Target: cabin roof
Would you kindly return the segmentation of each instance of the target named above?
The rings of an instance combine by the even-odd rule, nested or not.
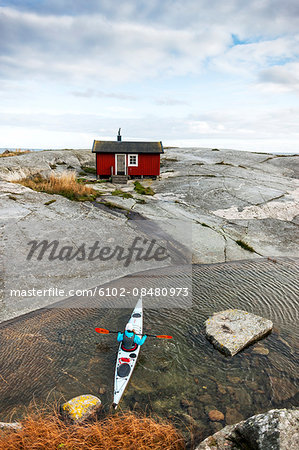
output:
[[[135,154],[144,153],[148,153],[150,154],[157,153],[159,154],[164,153],[162,142],[138,142],[132,141],[134,142],[122,141],[98,141],[94,140],[92,151],[94,153],[131,153]]]

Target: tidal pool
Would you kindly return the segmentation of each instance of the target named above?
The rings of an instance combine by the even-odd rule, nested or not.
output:
[[[150,412],[172,419],[181,430],[188,434],[187,429],[191,429],[196,443],[227,424],[235,423],[254,414],[274,408],[298,406],[298,350],[299,346],[298,317],[299,313],[297,290],[299,277],[298,259],[279,259],[275,262],[263,259],[220,264],[196,265],[192,267],[192,308],[145,308],[144,331],[153,334],[168,334],[173,336],[172,340],[148,339],[144,345],[130,383],[119,409],[132,409]],[[69,398],[82,394],[90,393],[99,396],[108,411],[112,401],[115,358],[118,346],[115,335],[100,335],[94,332],[95,327],[122,330],[132,310],[121,308],[75,307],[70,299],[68,306],[40,311],[0,325],[0,393],[1,409],[0,420],[18,419],[22,416],[25,407],[34,399],[37,403]],[[203,335],[203,322],[214,312],[230,308],[239,308],[270,319],[275,323],[273,332],[257,344],[251,346],[232,358],[226,357],[213,348]],[[215,423],[209,419],[210,410],[217,410],[223,413],[224,419]],[[142,286],[150,281],[140,273],[134,282]],[[181,279],[191,276],[182,266]],[[151,306],[150,300],[144,299],[145,306]],[[112,288],[120,281],[109,284]]]

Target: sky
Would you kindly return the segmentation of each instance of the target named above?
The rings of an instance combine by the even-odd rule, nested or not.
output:
[[[267,152],[299,152],[299,0],[32,0],[0,0],[0,148],[91,148],[94,139],[116,139],[118,128],[122,128],[123,140],[137,140],[162,141],[164,146],[227,148]]]

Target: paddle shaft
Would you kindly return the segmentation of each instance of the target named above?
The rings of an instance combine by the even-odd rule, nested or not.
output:
[[[115,331],[103,329],[95,328],[95,331],[99,333],[108,334],[112,333],[117,334],[119,333],[119,331]],[[173,337],[169,336],[155,335],[145,333],[143,333],[147,335],[145,336],[159,338],[171,339]],[[143,334],[134,333],[140,336]]]

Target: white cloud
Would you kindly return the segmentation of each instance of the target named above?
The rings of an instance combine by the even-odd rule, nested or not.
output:
[[[259,77],[260,82],[259,87],[265,90],[277,92],[285,92],[294,91],[299,93],[299,63],[289,63],[282,66],[274,66],[264,70],[260,72]]]
[[[284,3],[279,0],[232,0],[212,2],[208,0],[100,0],[45,0],[41,2],[26,0],[5,0],[6,7],[0,7],[0,60],[1,122],[7,136],[15,137],[14,127],[18,127],[18,135],[30,140],[28,129],[34,136],[33,141],[48,139],[53,132],[53,140],[79,134],[81,140],[90,138],[100,130],[102,135],[113,136],[119,126],[125,127],[127,136],[139,138],[179,140],[184,139],[218,139],[233,142],[252,140],[288,139],[291,143],[298,137],[297,126],[299,114],[289,93],[298,90],[298,61],[299,45],[298,2],[293,0]],[[276,93],[274,102],[270,92]]]
[[[36,74],[45,77],[52,75],[77,79],[95,78],[104,79],[109,78],[116,81],[162,76],[181,75],[200,72],[204,59],[221,53],[232,38],[227,31],[211,26],[208,33],[204,30],[187,30],[166,29],[133,22],[116,22],[107,20],[103,15],[71,17],[73,16],[42,16],[32,13],[22,13],[9,8],[1,8],[0,26],[4,40],[0,43],[2,74],[15,76]]]
[[[299,55],[299,34],[292,36],[279,38],[234,46],[226,50],[224,54],[218,58],[214,60],[214,64],[217,69],[232,74],[232,73],[239,74],[244,76],[253,75],[259,71],[276,64],[283,64],[290,59],[297,58]]]

